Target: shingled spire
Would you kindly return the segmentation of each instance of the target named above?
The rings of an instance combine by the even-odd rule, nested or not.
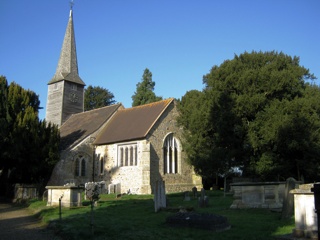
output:
[[[63,80],[78,84],[85,86],[85,84],[79,76],[78,73],[78,69],[76,49],[75,36],[74,31],[72,6],[70,12],[69,19],[63,43],[57,68],[54,77],[50,80],[48,84],[52,84]]]
[[[59,60],[55,75],[48,83],[48,91],[46,113],[46,121],[61,126],[71,115],[83,112],[84,110],[84,90],[85,84],[79,76],[78,73],[78,69],[75,39],[73,22],[72,3],[66,32],[64,38]]]

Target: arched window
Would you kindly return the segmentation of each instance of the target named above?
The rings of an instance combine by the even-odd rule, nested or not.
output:
[[[168,135],[167,135],[164,141],[163,148],[163,158],[164,174],[175,174],[179,172],[179,166],[180,148],[178,140],[174,137],[172,133]]]
[[[86,174],[86,162],[84,158],[83,158],[81,162],[81,176],[85,176]]]
[[[75,160],[75,176],[85,176],[86,174],[86,160],[84,156],[82,155],[78,155]]]

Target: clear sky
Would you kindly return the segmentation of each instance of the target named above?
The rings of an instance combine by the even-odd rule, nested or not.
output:
[[[156,95],[166,98],[172,97],[181,98],[186,92],[194,89],[203,90],[202,76],[208,73],[212,67],[246,51],[281,51],[289,55],[300,57],[300,64],[310,70],[316,77],[320,77],[320,0],[164,0],[74,0],[73,14],[79,70],[79,75],[87,85],[104,87],[113,93],[117,102],[122,102],[126,108],[131,107],[132,101],[131,96],[135,93],[137,83],[141,81],[144,69],[148,68],[152,72]],[[9,82],[14,81],[26,89],[30,89],[38,94],[43,108],[40,112],[40,118],[44,119],[47,94],[47,83],[54,75],[57,65],[68,20],[70,7],[68,0],[0,0],[0,75],[6,76]]]

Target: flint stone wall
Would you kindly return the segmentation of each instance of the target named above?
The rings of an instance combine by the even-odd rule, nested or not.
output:
[[[98,181],[105,181],[107,185],[121,183],[121,192],[125,193],[129,191],[138,194],[150,194],[154,193],[154,187],[157,181],[165,181],[166,193],[189,191],[195,186],[200,189],[202,187],[201,178],[195,174],[192,167],[185,162],[186,156],[183,150],[179,153],[178,172],[177,174],[164,174],[163,157],[163,142],[168,134],[173,133],[174,137],[181,141],[182,135],[182,130],[177,126],[176,119],[178,113],[175,105],[171,104],[158,120],[144,140],[107,145],[97,146],[96,150],[96,154],[100,156],[104,156],[105,162],[105,168],[103,173],[97,177]],[[137,166],[118,166],[118,145],[125,144],[132,144],[137,142],[137,154],[138,162]]]
[[[83,185],[87,182],[92,182],[92,177],[93,161],[92,163],[93,155],[92,136],[89,136],[80,143],[74,148],[65,150],[60,153],[60,160],[56,165],[53,171],[50,179],[47,185],[50,186],[62,186],[67,184],[71,184],[76,186]],[[75,173],[76,162],[75,159],[80,155],[84,156],[86,161],[86,172],[85,176],[76,176]]]

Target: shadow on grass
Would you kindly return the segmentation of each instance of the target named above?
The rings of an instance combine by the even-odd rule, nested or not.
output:
[[[46,220],[51,222],[50,226],[56,229],[57,232],[66,239],[151,239],[155,240],[160,239],[213,239],[217,240],[234,239],[240,239],[247,240],[254,239],[265,240],[274,239],[275,235],[290,233],[294,226],[293,219],[284,221],[280,219],[281,214],[262,209],[233,210],[229,208],[232,202],[232,196],[223,197],[222,193],[218,191],[208,191],[209,199],[209,206],[206,208],[199,208],[197,198],[193,198],[189,201],[183,201],[183,194],[168,194],[168,207],[175,208],[187,207],[192,208],[197,212],[203,212],[217,214],[226,217],[231,225],[231,229],[223,232],[216,232],[192,228],[179,228],[169,227],[166,223],[166,218],[172,216],[173,212],[167,211],[161,211],[155,214],[152,196],[148,196],[128,195],[117,198],[110,196],[103,196],[94,208],[93,215],[93,229],[91,225],[91,210],[90,206],[70,209],[63,208],[62,217],[62,221],[58,221],[58,209],[45,209],[40,213]]]

